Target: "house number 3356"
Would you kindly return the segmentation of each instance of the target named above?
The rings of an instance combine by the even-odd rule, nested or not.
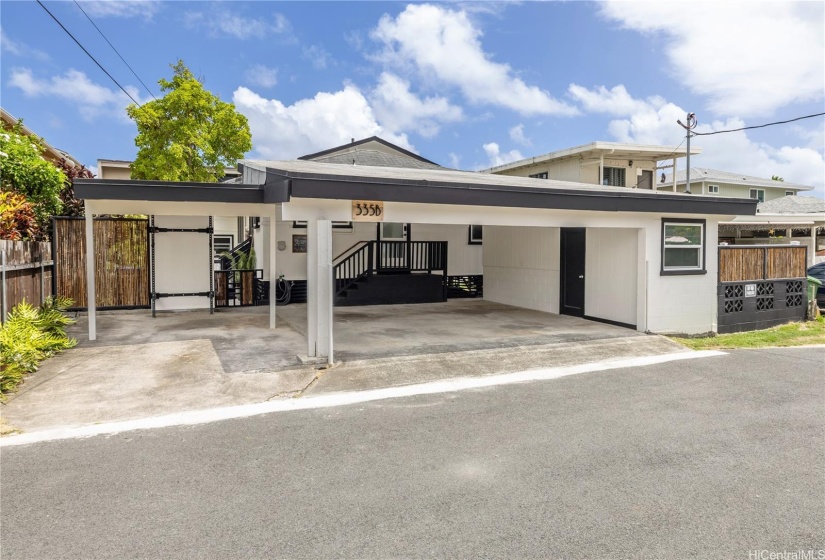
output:
[[[353,221],[383,221],[383,202],[377,201],[353,201],[352,206],[352,217]]]

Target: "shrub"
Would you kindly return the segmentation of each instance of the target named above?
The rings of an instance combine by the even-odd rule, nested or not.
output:
[[[22,380],[25,375],[35,371],[41,361],[67,348],[73,347],[77,341],[68,337],[65,331],[66,326],[75,322],[62,312],[73,303],[67,298],[48,298],[39,309],[24,301],[17,305],[9,314],[4,324],[0,325],[0,393],[4,394],[13,391]]]

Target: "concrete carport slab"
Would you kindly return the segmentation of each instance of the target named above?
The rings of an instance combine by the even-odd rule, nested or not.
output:
[[[159,314],[154,320],[147,310],[102,313],[97,317],[101,328],[99,340],[87,340],[85,314],[69,331],[80,341],[77,347],[46,361],[0,409],[6,423],[27,432],[62,426],[74,426],[124,420],[312,394],[391,387],[452,378],[478,376],[690,351],[662,337],[645,335],[634,330],[581,319],[513,307],[482,300],[452,300],[445,303],[334,308],[337,364],[320,372],[317,366],[301,364],[298,355],[306,352],[306,304],[292,304],[277,308],[278,328],[269,329],[269,307],[227,309],[210,315],[207,310]]]

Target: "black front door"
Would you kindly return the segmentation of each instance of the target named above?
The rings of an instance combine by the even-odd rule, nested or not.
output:
[[[561,272],[561,279],[560,293],[561,297],[560,308],[561,313],[580,317],[584,315],[585,276],[585,240],[586,230],[582,228],[561,228],[560,266]]]

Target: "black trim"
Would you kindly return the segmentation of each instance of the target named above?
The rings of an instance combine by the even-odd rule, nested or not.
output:
[[[706,239],[707,229],[707,224],[705,219],[691,219],[685,218],[663,217],[661,221],[660,254],[660,276],[707,275],[706,255],[707,253],[707,243]],[[665,234],[664,232],[666,223],[675,223],[698,224],[702,224],[702,234],[701,269],[669,270],[665,270],[664,266],[665,256]]]
[[[637,330],[637,325],[633,324],[630,324],[612,320],[595,317],[587,315],[582,316],[583,319],[593,321],[630,329]]]
[[[547,188],[481,184],[469,182],[447,182],[424,179],[397,179],[280,171],[267,168],[265,185],[117,180],[77,179],[73,181],[78,197],[87,199],[248,203],[268,203],[287,202],[293,197],[338,200],[362,200],[499,207],[626,212],[727,215],[755,215],[757,200],[678,194],[668,194],[632,189],[605,191],[596,186],[590,189]],[[470,180],[474,174],[469,172],[452,172]]]
[[[83,179],[74,179],[73,183],[77,198],[95,200],[128,200],[206,202],[249,203],[270,203],[285,202],[289,200],[289,181],[269,181],[264,185],[154,181]]]
[[[601,191],[597,188],[576,190],[559,188],[518,187],[467,183],[437,182],[425,180],[404,180],[368,177],[336,176],[276,171],[291,179],[291,196],[299,198],[313,198],[347,200],[364,200],[481,206],[631,212],[740,215],[755,215],[756,200],[712,197],[644,192],[633,189],[609,192]]]
[[[315,158],[339,152],[343,152],[349,148],[356,147],[371,142],[377,142],[396,151],[419,161],[435,165],[440,165],[419,155],[409,151],[376,136],[375,136],[342,145],[319,152],[298,157],[297,160],[311,160]]]

